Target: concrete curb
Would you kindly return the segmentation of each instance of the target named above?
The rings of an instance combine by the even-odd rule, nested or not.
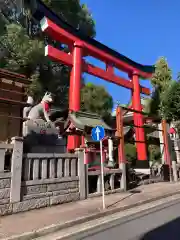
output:
[[[48,234],[54,233],[54,232],[62,230],[66,228],[72,227],[76,225],[81,224],[85,222],[91,221],[96,219],[99,218],[113,214],[117,212],[123,211],[126,210],[145,204],[162,199],[162,198],[166,198],[171,196],[180,194],[180,190],[175,192],[165,194],[160,196],[155,197],[144,200],[138,202],[133,204],[120,207],[107,210],[103,211],[93,214],[86,216],[81,217],[76,219],[76,220],[69,221],[62,224],[53,224],[49,226],[39,229],[35,231],[29,232],[24,233],[20,235],[16,235],[6,238],[1,239],[3,240],[29,240],[44,236]]]

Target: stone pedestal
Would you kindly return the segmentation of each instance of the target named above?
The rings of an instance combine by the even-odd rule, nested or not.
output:
[[[32,153],[53,153],[51,152],[60,153],[65,153],[66,151],[66,140],[62,138],[59,138],[58,133],[59,135],[58,129],[52,124],[54,123],[48,123],[41,119],[37,119],[35,120],[27,120],[27,121],[23,123],[23,127],[24,147],[24,152]]]

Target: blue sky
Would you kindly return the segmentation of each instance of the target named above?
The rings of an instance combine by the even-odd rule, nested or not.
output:
[[[180,17],[179,13],[180,9],[180,1],[176,0],[175,1],[153,0],[148,1],[140,0],[133,1],[127,0],[83,0],[82,2],[87,4],[96,22],[97,40],[140,63],[150,65],[155,63],[159,56],[164,56],[167,58],[169,65],[173,71],[173,76],[176,77],[178,71],[180,71]],[[117,86],[94,77],[87,75],[86,79],[91,82],[98,84],[104,85],[108,91],[113,97],[115,101],[119,100],[122,104],[128,102],[130,99],[130,91]],[[143,85],[150,87],[149,80],[142,81]],[[92,60],[92,63],[101,66],[97,61]]]

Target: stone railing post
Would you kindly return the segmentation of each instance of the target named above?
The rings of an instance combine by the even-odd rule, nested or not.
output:
[[[15,203],[20,201],[21,185],[22,166],[23,152],[23,138],[19,137],[13,137],[12,140],[12,144],[14,144],[12,156],[11,165],[11,184],[10,197],[10,201],[11,203]]]
[[[120,184],[121,189],[125,191],[127,191],[127,182],[126,171],[127,173],[126,167],[126,163],[122,162],[121,164],[120,162],[120,168],[122,171],[121,179]]]
[[[171,125],[167,124],[167,130],[168,146],[169,152],[171,164],[171,170],[170,174],[172,171],[172,175],[170,180],[173,181],[177,182],[178,181],[177,168],[177,163],[176,154],[174,146],[174,138],[171,138],[169,132],[170,126]]]
[[[170,156],[172,164],[172,171],[173,179],[176,183],[178,181],[177,166],[177,161],[175,147],[175,139],[171,139],[169,133],[168,136],[168,140],[169,148]]]
[[[88,173],[87,166],[88,165],[84,164],[84,158],[85,156],[84,149],[79,149],[81,148],[77,149],[76,148],[76,152],[78,155],[78,169],[79,183],[80,199],[81,200],[83,200],[87,198],[88,192]]]
[[[172,167],[173,179],[176,183],[178,180],[177,166],[176,161],[172,161]]]

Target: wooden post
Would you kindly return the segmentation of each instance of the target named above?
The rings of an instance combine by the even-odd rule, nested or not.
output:
[[[163,136],[164,145],[165,155],[165,164],[168,165],[169,169],[169,173],[170,181],[172,181],[172,163],[170,155],[170,149],[168,137],[167,123],[166,120],[162,120],[162,124]]]
[[[119,167],[122,171],[122,175],[120,185],[121,183],[121,188],[125,191],[127,190],[126,177],[126,162],[124,150],[124,138],[123,125],[123,121],[122,110],[120,106],[119,105],[116,109],[116,136],[117,136],[120,138],[120,142],[118,148],[118,159]]]
[[[164,145],[165,155],[165,162],[168,166],[169,164],[169,168],[171,165],[170,155],[169,150],[168,143],[167,128],[167,124],[165,120],[162,120],[162,124],[163,138]]]

